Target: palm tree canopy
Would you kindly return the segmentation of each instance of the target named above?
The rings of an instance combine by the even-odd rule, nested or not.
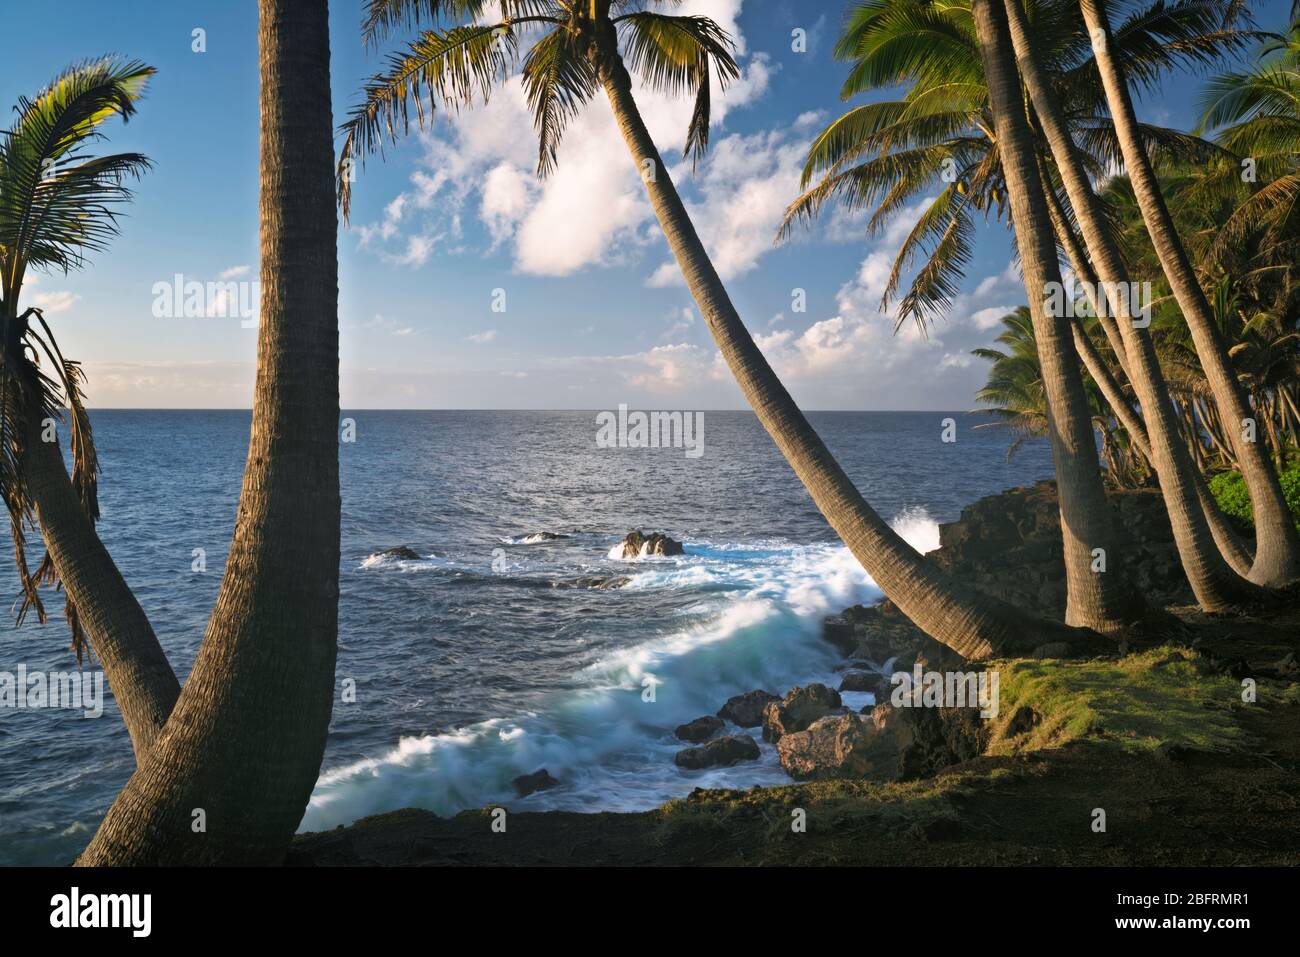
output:
[[[866,229],[874,233],[909,204],[920,200],[926,207],[899,250],[880,305],[885,309],[899,293],[905,274],[917,260],[923,263],[899,301],[897,323],[914,320],[923,328],[949,308],[973,251],[976,213],[1004,217],[1007,201],[968,0],[860,0],[850,10],[834,54],[853,64],[841,92],[844,100],[871,91],[905,88],[901,98],[858,106],[832,122],[811,144],[802,176],[803,193],[789,207],[778,242],[834,202],[852,211],[872,210]],[[1136,87],[1150,87],[1174,67],[1205,66],[1242,48],[1259,34],[1238,27],[1244,12],[1229,0],[1133,3],[1113,39]],[[1121,162],[1120,149],[1108,116],[1089,37],[1075,0],[1027,0],[1026,9],[1041,60],[1050,73],[1090,176],[1100,179]],[[1160,161],[1202,161],[1222,151],[1194,135],[1148,124],[1141,129],[1149,150]]]
[[[600,63],[606,39],[613,37],[629,70],[653,90],[695,98],[683,155],[697,162],[708,148],[712,78],[723,88],[740,75],[729,34],[708,17],[669,14],[641,9],[637,0],[451,0],[369,0],[362,29],[368,45],[398,30],[428,27],[403,50],[387,57],[386,68],[366,82],[361,99],[339,131],[344,136],[338,167],[339,198],[346,222],[351,203],[351,182],[356,163],[409,133],[412,107],[418,124],[424,126],[439,108],[454,110],[484,101],[522,65],[522,83],[539,140],[538,174],[544,176],[553,170],[565,126],[600,89]],[[484,15],[500,10],[505,18],[497,22],[483,22]]]
[[[44,610],[36,590],[38,584],[57,580],[48,554],[34,574],[29,572],[24,551],[24,529],[33,523],[33,505],[24,480],[23,456],[31,419],[62,419],[65,406],[69,412],[73,484],[89,517],[97,518],[97,460],[82,391],[84,375],[78,363],[64,357],[40,309],[19,310],[23,282],[28,268],[69,270],[84,265],[89,254],[104,249],[118,230],[118,208],[132,196],[125,182],[149,169],[149,160],[138,152],[93,156],[88,146],[103,137],[103,125],[114,116],[130,119],[154,69],[142,63],[107,57],[71,66],[33,98],[20,98],[13,125],[0,136],[0,363],[0,495],[8,509],[18,566],[24,592],[18,620],[32,607],[44,622]],[[67,616],[79,655],[83,639],[70,603]]]

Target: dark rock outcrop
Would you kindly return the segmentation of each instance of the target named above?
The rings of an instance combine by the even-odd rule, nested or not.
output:
[[[672,556],[684,554],[684,550],[681,543],[661,533],[646,535],[638,530],[631,532],[623,539],[621,557],[627,559],[645,556]]]
[[[768,702],[763,711],[763,736],[765,740],[776,742],[784,735],[805,730],[815,721],[842,707],[842,702],[839,693],[818,682],[804,687],[797,686],[789,691],[783,700]]]
[[[420,560],[421,556],[408,546],[404,545],[400,545],[385,549],[375,554],[384,557],[390,557],[402,560]]]
[[[759,747],[751,736],[741,734],[716,739],[698,747],[685,749],[677,753],[674,760],[677,766],[687,770],[698,770],[711,767],[732,765],[741,761],[757,759],[760,754]]]
[[[545,767],[530,774],[522,775],[515,778],[512,783],[519,797],[523,798],[535,792],[552,788],[561,783],[552,777]]]
[[[1055,483],[1046,481],[983,498],[964,509],[957,521],[940,525],[940,547],[925,556],[961,583],[1046,618],[1060,620],[1064,615],[1066,594],[1060,520]],[[1118,541],[1115,551],[1129,557],[1124,570],[1152,606],[1192,603],[1194,599],[1181,567],[1168,518],[1158,489],[1108,491]],[[880,665],[896,658],[890,670],[909,670],[917,660],[929,668],[943,669],[961,664],[959,658],[920,631],[889,599],[870,607],[856,606],[824,620],[823,637],[847,656],[864,658]],[[1067,646],[1039,648],[1041,657],[1066,657],[1073,653]]]
[[[724,721],[718,717],[710,716],[703,716],[678,726],[675,730],[675,736],[679,739],[697,744],[706,741],[724,727]]]
[[[780,697],[765,690],[756,690],[731,697],[717,713],[719,717],[743,728],[757,727],[762,724],[764,710],[769,702],[780,701]]]
[[[890,687],[889,679],[879,673],[864,671],[847,671],[843,676],[839,688],[839,692],[868,692],[873,694],[879,699],[882,695],[886,695]]]

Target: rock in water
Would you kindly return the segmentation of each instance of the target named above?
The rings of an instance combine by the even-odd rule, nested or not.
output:
[[[816,720],[805,730],[782,735],[776,743],[782,766],[791,777],[801,780],[846,777],[873,777],[885,779],[891,776],[896,766],[897,753],[893,748],[878,748],[879,732],[872,723],[855,714],[827,716]]]
[[[889,693],[890,685],[889,679],[880,674],[864,671],[848,671],[843,676],[839,688],[839,692],[870,692],[878,698]]]
[[[718,766],[729,766],[743,760],[757,759],[760,754],[759,747],[750,735],[734,735],[713,740],[700,747],[685,749],[677,753],[674,760],[677,766],[687,770],[698,770]]]
[[[552,777],[547,769],[543,768],[530,774],[522,775],[515,778],[512,783],[519,797],[523,798],[535,792],[548,789],[556,786],[561,783]]]
[[[396,558],[402,560],[420,560],[421,556],[412,549],[406,545],[402,545],[389,548],[377,553],[379,556]]]
[[[757,727],[761,725],[764,709],[769,702],[780,701],[780,697],[765,690],[757,690],[731,697],[717,713],[718,717],[730,721],[741,728]]]
[[[679,739],[697,744],[706,741],[725,725],[722,719],[712,716],[704,716],[678,726],[675,730],[675,736]]]
[[[763,739],[775,742],[786,734],[806,730],[813,722],[843,706],[839,693],[819,683],[813,683],[805,688],[797,686],[789,691],[783,700],[770,702],[763,708]]]
[[[631,532],[623,539],[621,557],[627,559],[645,556],[672,556],[685,554],[681,543],[661,533],[653,533],[648,536],[637,530]]]

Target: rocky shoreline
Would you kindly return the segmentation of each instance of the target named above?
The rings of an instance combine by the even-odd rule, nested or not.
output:
[[[875,796],[901,787],[947,788],[948,774],[1012,757],[1031,764],[1058,749],[1064,754],[1096,746],[1089,738],[1133,736],[1121,723],[1105,728],[1079,688],[1080,701],[1043,692],[1071,662],[1001,662],[1004,705],[995,720],[982,720],[976,707],[897,707],[891,704],[891,674],[919,669],[981,671],[987,664],[968,664],[925,635],[887,600],[870,607],[856,606],[824,620],[822,636],[843,655],[838,690],[819,682],[787,689],[783,695],[761,688],[726,700],[716,712],[678,726],[675,735],[684,745],[674,762],[687,771],[757,760],[761,748],[753,733],[775,746],[791,788],[755,788],[745,792],[695,792],[682,807],[729,815],[739,806],[783,804],[782,791],[811,787]],[[1152,605],[1168,608],[1175,648],[1159,648],[1150,660],[1123,657],[1140,649],[1121,649],[1094,669],[1097,682],[1130,681],[1133,668],[1160,668],[1174,676],[1159,691],[1168,696],[1154,722],[1169,724],[1118,758],[1108,750],[1091,760],[1115,764],[1115,788],[1131,777],[1135,792],[1151,771],[1140,763],[1151,758],[1195,765],[1201,738],[1178,727],[1180,695],[1236,696],[1233,687],[1245,674],[1281,684],[1269,707],[1290,708],[1268,728],[1299,724],[1295,638],[1300,615],[1284,613],[1281,620],[1217,622],[1195,611],[1158,491],[1140,490],[1112,494],[1124,564]],[[1066,599],[1055,484],[1043,482],[981,499],[965,509],[957,521],[940,526],[940,547],[926,557],[959,579],[1007,601],[1059,619]],[[325,834],[299,836],[292,861],[299,864],[356,863],[355,838],[383,838],[384,828],[409,829],[416,814],[422,828],[432,827],[424,812],[401,810]],[[511,816],[566,822],[565,827],[606,828],[611,817],[639,832],[634,841],[662,842],[663,821],[680,801],[641,815],[572,815],[553,811]],[[635,542],[625,541],[625,554],[674,554],[672,539],[638,534]],[[520,795],[559,783],[543,768],[514,782]],[[1278,761],[1283,752],[1274,746],[1266,760],[1292,784],[1300,782],[1300,753],[1292,768]],[[947,819],[916,822],[922,839],[950,832],[955,825]],[[477,812],[465,812],[434,827],[463,834]],[[842,693],[871,692],[874,702],[855,710],[845,705]],[[680,861],[671,851],[650,854],[660,864]],[[876,814],[854,798],[853,813]],[[688,841],[681,852],[690,856],[699,850]]]

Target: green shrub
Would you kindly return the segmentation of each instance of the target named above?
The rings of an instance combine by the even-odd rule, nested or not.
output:
[[[1210,490],[1224,514],[1253,528],[1253,511],[1244,480],[1238,471],[1220,473],[1210,480]],[[1284,497],[1296,523],[1300,528],[1300,465],[1292,465],[1279,475]]]

